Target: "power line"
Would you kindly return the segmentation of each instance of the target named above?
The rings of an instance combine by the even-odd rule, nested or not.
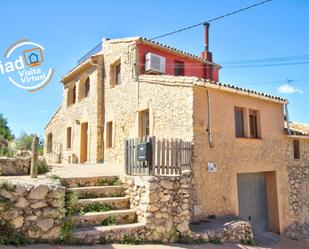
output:
[[[254,82],[250,82],[242,84],[242,85],[246,86],[255,85],[263,85],[261,84],[265,85],[280,84],[285,83],[289,84],[298,82],[302,82],[309,81],[309,78],[304,78],[306,79],[296,79],[282,80],[270,81]]]
[[[171,35],[177,33],[187,30],[203,25],[204,23],[208,23],[219,20],[224,18],[250,9],[266,3],[269,2],[273,1],[271,0],[265,0],[255,4],[239,9],[225,14],[202,22],[180,29],[174,31],[161,35],[152,38],[149,40],[154,40]]]
[[[219,62],[219,64],[229,65],[230,64],[237,64],[256,63],[263,63],[276,61],[277,62],[295,61],[298,60],[309,60],[309,54],[304,54],[302,55],[298,55],[279,57],[273,57],[263,58],[249,59],[243,60],[225,61]]]

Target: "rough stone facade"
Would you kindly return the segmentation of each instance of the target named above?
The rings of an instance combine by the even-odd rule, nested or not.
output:
[[[61,105],[45,128],[45,138],[46,144],[44,154],[46,160],[50,163],[77,163],[80,161],[81,145],[81,123],[88,123],[87,159],[86,162],[91,163],[98,162],[102,160],[102,116],[102,105],[97,105],[103,101],[100,101],[103,95],[99,94],[102,90],[102,69],[94,70],[95,66],[88,65],[76,75],[74,77],[67,79],[64,84],[63,100]],[[88,97],[80,98],[80,92],[81,84],[89,75],[90,83],[90,91]],[[68,91],[75,85],[76,87],[76,102],[68,105]],[[71,147],[68,149],[67,142],[67,127],[71,127],[72,131],[71,136]],[[52,133],[52,143],[51,148],[52,152],[48,152],[48,135]]]
[[[31,160],[30,158],[14,158],[0,157],[0,175],[7,176],[20,175],[24,175],[29,174],[30,170]]]
[[[293,223],[289,226],[286,231],[288,236],[294,239],[301,240],[305,240],[309,241],[309,199],[308,195],[309,189],[309,140],[297,137],[293,138],[300,141],[300,159],[293,159],[293,140],[294,139],[289,139],[289,147],[287,151],[287,159],[288,163],[287,167],[289,182],[289,201],[290,215],[292,218]]]
[[[9,223],[19,232],[32,239],[53,240],[59,238],[61,223],[62,225],[65,212],[64,208],[65,202],[65,188],[56,184],[41,184],[37,185],[31,184],[28,185],[24,184],[15,184],[5,181],[0,181],[0,195],[1,199],[0,206],[0,220]]]

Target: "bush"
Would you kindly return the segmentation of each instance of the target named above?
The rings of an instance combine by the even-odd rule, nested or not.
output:
[[[49,170],[48,165],[44,162],[40,160],[38,164],[38,174],[45,174],[49,172]]]
[[[26,150],[30,151],[32,150],[32,146],[33,138],[35,135],[36,134],[28,134],[24,132],[22,132],[20,136],[15,140],[16,144],[16,148],[20,150]],[[39,138],[38,153],[40,155],[42,155],[43,154],[44,142],[42,138]]]
[[[19,232],[16,232],[16,231],[11,224],[7,223],[2,221],[0,224],[0,244],[5,245],[14,245],[18,246],[27,244],[30,242],[29,239],[27,239],[25,235]]]
[[[7,157],[13,157],[14,155],[14,151],[8,146],[1,146],[0,144],[0,156]]]

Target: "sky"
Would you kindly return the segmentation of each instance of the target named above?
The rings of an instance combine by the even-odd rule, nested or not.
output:
[[[5,74],[0,74],[0,111],[8,121],[10,127],[17,136],[22,132],[44,134],[44,127],[62,101],[63,88],[60,80],[71,68],[75,67],[79,59],[101,41],[103,37],[110,38],[117,38],[139,36],[150,38],[216,17],[226,13],[255,3],[260,0],[206,0],[178,1],[168,0],[145,1],[132,0],[128,1],[72,0],[36,1],[32,0],[22,1],[2,1],[0,10],[2,22],[0,30],[0,61],[7,49],[16,41],[28,38],[44,46],[48,63],[55,71],[52,81],[44,88],[33,93],[28,92],[13,85]],[[273,1],[244,12],[211,23],[210,30],[210,49],[213,54],[214,61],[224,66],[233,61],[290,56],[309,55],[309,16],[309,1],[303,0],[273,0]],[[289,114],[291,120],[305,123],[309,123],[309,112],[308,108],[309,96],[309,64],[296,64],[287,66],[238,68],[226,67],[222,68],[219,75],[220,81],[264,92],[283,97],[289,99]],[[164,38],[157,41],[197,55],[203,50],[203,27],[199,27]],[[287,84],[287,80],[296,80],[291,82]]]

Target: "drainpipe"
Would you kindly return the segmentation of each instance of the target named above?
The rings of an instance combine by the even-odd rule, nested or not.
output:
[[[291,132],[289,124],[289,120],[288,109],[287,104],[284,104],[286,119],[287,125],[288,135],[291,135]]]
[[[211,127],[212,129],[211,123],[212,119],[211,121],[211,102],[210,95],[208,89],[207,90],[207,94],[208,110],[208,123],[207,127],[208,137],[208,141],[210,148],[214,148],[214,144],[212,138],[212,131]]]

